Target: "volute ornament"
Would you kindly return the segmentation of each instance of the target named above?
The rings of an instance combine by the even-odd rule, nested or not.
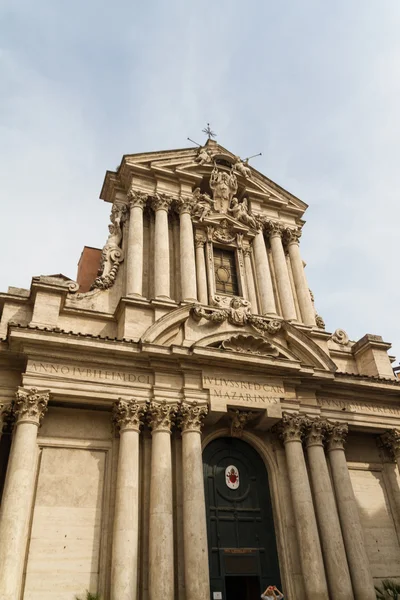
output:
[[[339,449],[344,449],[344,446],[348,432],[348,425],[340,422],[336,422],[334,423],[328,423],[327,429],[327,433],[328,445],[327,447],[328,451]]]
[[[170,432],[178,410],[178,403],[171,404],[164,400],[162,401],[151,401],[148,405],[147,413],[149,425],[153,431],[166,431]]]
[[[208,412],[208,405],[200,405],[195,401],[191,404],[182,402],[180,406],[179,417],[179,425],[183,433],[189,431],[196,431],[200,432],[203,424],[204,419]]]
[[[342,329],[336,329],[334,333],[332,334],[331,339],[336,343],[342,345],[348,345],[349,341],[349,338],[346,332]]]
[[[30,388],[19,387],[16,393],[16,397],[14,401],[13,407],[16,417],[17,423],[27,421],[40,425],[44,416],[47,411],[47,407],[50,395],[49,390],[39,390],[36,388]]]
[[[138,431],[143,423],[143,416],[146,410],[146,403],[138,403],[135,399],[125,400],[120,398],[113,404],[113,422],[116,428],[120,431],[131,429]]]
[[[123,233],[122,226],[127,217],[127,210],[126,205],[113,204],[110,217],[111,223],[108,227],[109,233],[106,243],[102,251],[100,266],[98,275],[90,289],[108,289],[114,284],[119,268],[120,263],[125,259],[121,245]]]

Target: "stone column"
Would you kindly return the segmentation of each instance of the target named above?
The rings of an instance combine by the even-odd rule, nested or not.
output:
[[[128,235],[128,240],[126,252],[127,257],[126,270],[126,292],[127,296],[142,296],[143,262],[143,210],[147,200],[147,195],[139,191],[131,191],[128,195],[130,207],[130,215]]]
[[[271,276],[263,232],[261,229],[257,234],[253,241],[253,245],[255,257],[255,262],[257,281],[260,298],[260,308],[262,314],[267,314],[276,315],[276,309]]]
[[[156,298],[166,299],[170,299],[170,272],[169,243],[168,210],[173,200],[164,194],[160,194],[153,197],[152,206],[155,212],[154,251],[154,293]]]
[[[339,515],[353,587],[355,600],[376,600],[375,590],[365,546],[364,536],[357,505],[349,473],[344,450],[344,444],[348,429],[347,425],[338,423],[331,426],[328,437],[328,453]]]
[[[195,401],[193,404],[182,403],[180,424],[182,431],[182,472],[183,494],[183,526],[184,548],[184,565],[186,596],[186,600],[209,600],[210,594],[206,516],[201,440],[201,428],[203,420],[207,413],[209,408],[205,405],[199,407]]]
[[[303,323],[310,326],[316,326],[315,315],[315,310],[311,298],[305,274],[302,260],[300,255],[299,244],[299,239],[301,235],[301,229],[299,228],[295,230],[286,229],[285,234],[293,275],[299,305]]]
[[[300,559],[305,589],[307,598],[315,600],[328,600],[329,598],[322,554],[311,492],[302,445],[302,440],[308,420],[302,416],[284,414],[282,422],[282,435],[284,444],[295,519],[300,553]]]
[[[111,580],[111,600],[136,600],[137,594],[138,550],[139,526],[139,436],[142,416],[145,411],[145,405],[138,403],[134,400],[124,400],[120,399],[114,404],[113,419],[116,427],[120,433],[120,439],[116,488],[112,553]]]
[[[268,226],[268,230],[270,233],[270,239],[273,261],[275,269],[277,286],[282,308],[283,316],[285,320],[297,320],[296,312],[290,281],[285,255],[282,243],[282,239],[283,227],[278,223],[269,222]]]
[[[208,304],[207,280],[205,260],[204,249],[205,240],[205,236],[197,233],[195,237],[196,259],[197,290],[198,296],[198,301],[202,304]]]
[[[193,207],[193,199],[189,198],[181,198],[178,205],[180,217],[180,257],[181,279],[181,299],[185,302],[197,302],[196,268],[194,246],[193,226],[191,216],[191,211]]]
[[[244,253],[245,267],[247,286],[249,298],[253,313],[257,314],[258,310],[256,290],[255,287],[253,271],[251,257],[252,251],[252,247],[246,246],[243,251]]]
[[[37,459],[37,438],[38,428],[47,408],[50,392],[34,389],[19,388],[17,392],[14,407],[16,421],[0,513],[0,600],[16,600],[20,595],[28,538],[28,533],[35,482],[35,475]]]
[[[172,422],[177,409],[177,404],[171,405],[164,401],[159,403],[155,401],[150,403],[149,410],[149,423],[152,430],[152,446],[150,488],[149,533],[149,600],[175,600],[174,591],[174,560],[173,537],[173,513],[171,443],[170,439]]]
[[[327,423],[318,419],[311,422],[307,432],[306,443],[315,507],[326,571],[329,589],[332,598],[336,600],[354,600],[350,576],[335,500],[324,451],[323,442],[327,428]]]

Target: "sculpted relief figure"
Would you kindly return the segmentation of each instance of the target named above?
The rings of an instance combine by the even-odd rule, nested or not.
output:
[[[256,219],[249,210],[248,206],[248,202],[247,198],[244,198],[241,203],[235,196],[231,201],[229,211],[236,220],[240,221],[245,224],[252,228],[257,229],[257,223]]]
[[[106,289],[112,286],[116,278],[120,263],[123,261],[123,252],[121,248],[122,236],[122,231],[121,224],[126,220],[127,210],[126,206],[122,206],[114,205],[111,212],[111,223],[108,227],[109,233],[106,243],[102,251],[100,267],[98,276],[94,282],[92,288]]]
[[[197,156],[195,160],[201,165],[210,164],[212,163],[212,158],[210,153],[209,150],[204,147],[200,147]]]
[[[248,166],[248,164],[247,160],[243,162],[238,155],[237,157],[236,155],[235,160],[234,169],[239,173],[246,178],[251,178],[251,170]]]
[[[198,217],[200,221],[203,221],[206,216],[208,216],[214,207],[214,200],[206,193],[201,193],[200,188],[196,188],[193,193],[193,199],[195,203],[192,212],[192,217]]]
[[[244,326],[248,321],[251,314],[251,310],[250,303],[242,298],[234,297],[231,301],[228,309],[226,309],[228,313],[228,320],[231,324],[235,325]]]
[[[233,171],[229,173],[225,171],[219,171],[215,166],[211,174],[210,182],[210,186],[213,191],[213,196],[215,205],[215,209],[219,212],[227,212],[231,200],[236,193],[238,188],[237,179]]]

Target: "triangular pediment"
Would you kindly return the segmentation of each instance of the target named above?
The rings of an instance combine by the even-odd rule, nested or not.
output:
[[[268,205],[278,209],[284,209],[300,217],[308,207],[305,203],[264,175],[245,160],[241,161],[237,155],[231,152],[213,140],[208,140],[204,146],[182,149],[125,155],[117,171],[113,172],[107,171],[100,198],[113,203],[116,191],[125,191],[134,173],[149,177],[152,173],[156,177],[167,179],[182,178],[200,182],[203,177],[209,177],[214,167],[229,170],[233,169],[244,194],[260,202],[261,205]]]
[[[236,233],[240,233],[247,234],[255,231],[243,223],[235,219],[229,215],[222,213],[212,213],[203,219],[203,224],[224,228],[222,229],[229,229]]]

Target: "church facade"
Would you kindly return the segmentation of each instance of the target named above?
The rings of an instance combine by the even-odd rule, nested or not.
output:
[[[202,147],[123,156],[117,172],[107,172],[100,197],[111,205],[109,234],[102,250],[84,248],[75,282],[60,274],[34,277],[29,290],[11,288],[0,296],[0,434],[0,600],[71,600],[89,590],[104,600],[254,600],[268,585],[278,586],[289,600],[375,600],[374,586],[384,579],[400,580],[400,384],[391,367],[390,345],[374,334],[353,342],[341,328],[328,333],[308,287],[299,243],[307,205],[211,139]]]

